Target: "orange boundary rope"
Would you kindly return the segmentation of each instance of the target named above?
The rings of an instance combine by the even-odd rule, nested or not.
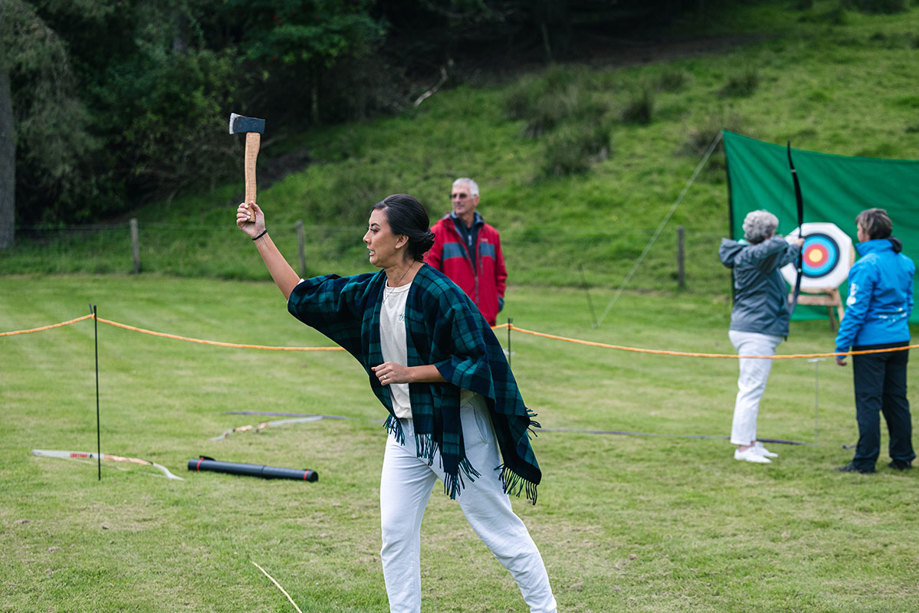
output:
[[[686,357],[716,358],[735,359],[743,358],[758,359],[787,359],[829,357],[882,353],[919,348],[919,345],[914,345],[882,349],[855,351],[840,353],[801,354],[764,356],[758,355],[715,354],[645,349],[587,341],[542,333],[523,329],[511,324],[506,324],[513,330],[530,335],[584,345],[631,352]]]
[[[4,332],[0,332],[0,337],[19,335],[47,330],[68,325],[87,319],[92,318],[93,314],[87,314],[87,315],[67,321],[59,323],[32,329]]]
[[[544,338],[588,346],[638,353],[684,357],[735,359],[788,359],[821,358],[893,352],[919,348],[919,344],[891,348],[834,353],[799,354],[766,356],[758,355],[717,354],[637,348],[582,340],[528,330],[516,326],[510,323],[494,326],[492,330],[509,329],[522,333]],[[97,317],[97,321],[116,327],[149,335],[176,340],[223,347],[281,351],[344,351],[343,347],[284,347],[231,343],[198,339],[171,334],[152,331]],[[93,313],[67,321],[38,328],[0,333],[0,337],[43,331],[68,325],[92,318]]]
[[[344,351],[342,347],[282,347],[246,344],[240,344],[198,339],[148,330],[97,317],[97,321],[117,327],[154,336],[189,342],[225,347],[283,351]],[[93,318],[93,313],[78,318],[55,324],[26,330],[22,330],[0,333],[0,337],[17,335],[42,331],[65,326]]]
[[[340,347],[284,347],[244,344],[229,343],[199,339],[152,331],[108,320],[99,317],[97,321],[117,327],[154,336],[202,344],[226,347],[281,351],[343,351],[344,349]]]

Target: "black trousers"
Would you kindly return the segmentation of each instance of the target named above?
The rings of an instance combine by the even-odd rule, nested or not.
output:
[[[852,463],[859,469],[869,471],[873,470],[880,453],[880,415],[883,414],[889,432],[889,454],[893,461],[911,462],[915,457],[911,439],[912,431],[907,389],[908,349],[890,352],[852,356],[856,410],[859,438]],[[908,345],[904,342],[879,345],[853,347],[852,351],[887,348]]]

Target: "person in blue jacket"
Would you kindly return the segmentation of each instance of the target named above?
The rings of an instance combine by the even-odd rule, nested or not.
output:
[[[728,336],[740,355],[738,386],[730,440],[736,447],[734,454],[736,460],[766,464],[779,455],[766,449],[757,438],[757,420],[760,401],[763,395],[772,365],[772,359],[742,357],[774,355],[776,348],[788,334],[790,315],[788,308],[787,286],[779,269],[796,260],[804,241],[801,237],[790,243],[774,234],[778,225],[777,217],[765,209],[749,212],[743,221],[744,241],[722,239],[719,256],[723,265],[732,268],[735,294]]]
[[[892,223],[885,209],[872,208],[861,212],[856,218],[859,259],[848,272],[849,294],[846,303],[847,307],[835,340],[837,354],[859,351],[885,349],[890,351],[852,356],[854,388],[859,438],[852,462],[837,469],[844,472],[873,473],[880,453],[880,412],[885,417],[889,434],[890,467],[899,470],[909,469],[915,456],[911,438],[912,431],[907,389],[908,349],[896,349],[908,346],[910,340],[909,319],[913,306],[913,279],[915,272],[915,263],[902,253],[902,243],[892,235]],[[841,367],[846,365],[845,355],[836,355],[836,361]]]

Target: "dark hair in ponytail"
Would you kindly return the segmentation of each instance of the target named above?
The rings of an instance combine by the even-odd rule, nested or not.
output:
[[[416,261],[423,261],[423,256],[434,245],[434,235],[431,231],[429,217],[425,209],[418,200],[407,194],[394,194],[387,197],[373,206],[374,210],[384,210],[391,230],[395,234],[400,234],[408,237],[408,253]]]

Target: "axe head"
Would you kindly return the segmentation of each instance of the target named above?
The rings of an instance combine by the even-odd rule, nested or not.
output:
[[[265,120],[257,118],[243,116],[235,113],[231,113],[229,123],[229,133],[231,134],[255,132],[260,134],[264,132]]]

